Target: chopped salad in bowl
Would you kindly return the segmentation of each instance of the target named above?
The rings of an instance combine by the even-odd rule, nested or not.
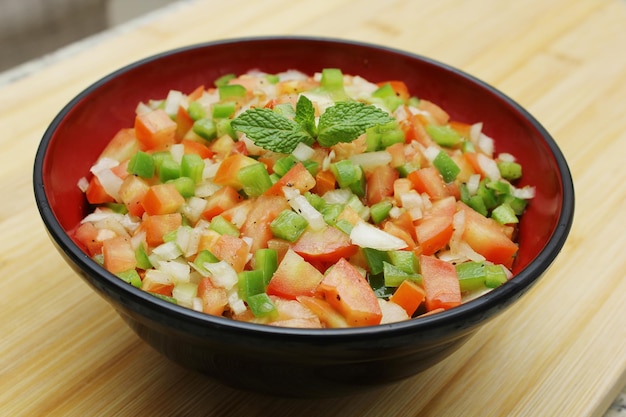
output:
[[[118,131],[78,185],[93,208],[76,229],[75,236],[93,258],[130,285],[187,308],[236,320],[287,327],[326,328],[367,326],[402,321],[451,309],[507,282],[518,250],[515,227],[535,193],[532,186],[516,187],[523,168],[510,153],[498,153],[493,139],[484,134],[480,120],[470,124],[452,120],[444,107],[422,98],[397,79],[374,83],[356,74],[344,74],[340,68],[327,68],[317,74],[307,74],[293,70],[272,74],[257,71],[225,75],[209,86],[202,85],[190,92],[171,90],[167,96],[138,104],[134,124]]]

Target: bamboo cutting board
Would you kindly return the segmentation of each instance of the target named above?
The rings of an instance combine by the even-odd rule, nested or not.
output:
[[[626,281],[625,277],[626,146],[626,3],[622,0],[532,0],[506,3],[498,0],[387,1],[321,0],[313,2],[232,0],[228,2],[187,1],[71,47],[26,68],[8,75],[0,86],[0,197],[0,305],[0,415],[7,416],[428,416],[601,416],[626,382]],[[168,362],[137,338],[107,304],[93,293],[65,264],[47,237],[32,197],[31,175],[34,152],[49,121],[73,96],[105,74],[142,57],[187,44],[232,37],[279,34],[318,35],[373,42],[422,54],[462,69],[496,86],[529,110],[552,133],[570,163],[577,193],[576,219],[568,241],[555,264],[527,296],[481,330],[453,356],[421,374],[396,385],[347,398],[313,401],[276,399],[230,390]]]

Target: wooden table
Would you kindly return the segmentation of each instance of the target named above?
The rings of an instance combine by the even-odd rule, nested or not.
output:
[[[282,0],[264,1],[234,0],[226,1],[187,1],[43,59],[44,67],[32,66],[0,85],[0,233],[0,416],[161,416],[269,416],[601,416],[626,383],[626,220],[626,8],[625,0],[432,1]],[[78,92],[114,69],[148,55],[183,45],[223,38],[270,34],[320,35],[373,42],[423,54],[458,67],[496,86],[528,109],[552,133],[570,163],[577,192],[576,216],[570,238],[553,267],[527,297],[476,334],[466,345],[438,366],[399,384],[354,397],[317,401],[283,400],[242,393],[214,384],[163,359],[129,330],[115,312],[72,272],[51,245],[36,209],[31,184],[33,157],[43,132],[56,113]]]

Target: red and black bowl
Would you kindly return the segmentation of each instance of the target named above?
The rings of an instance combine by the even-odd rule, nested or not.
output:
[[[265,37],[216,41],[182,48],[144,59],[120,69],[96,82],[70,101],[54,119],[42,138],[34,164],[34,191],[39,211],[50,237],[59,252],[80,277],[111,305],[138,336],[171,360],[232,387],[280,396],[305,397],[336,396],[395,382],[412,376],[446,358],[478,330],[525,294],[549,268],[564,245],[572,224],[574,209],[574,187],[568,165],[556,142],[532,115],[495,88],[459,70],[419,55],[370,44],[333,39],[298,37]],[[521,219],[518,236],[520,249],[514,265],[514,277],[501,287],[451,310],[423,318],[379,326],[343,329],[315,329],[283,328],[236,321],[204,314],[166,302],[129,285],[107,271],[87,255],[73,236],[73,231],[90,208],[77,184],[119,128],[132,126],[137,102],[166,96],[169,90],[191,91],[200,84],[208,85],[225,73],[244,73],[255,68],[272,74],[293,68],[310,74],[329,67],[340,68],[344,73],[359,75],[374,82],[392,79],[403,80],[413,94],[440,104],[456,120],[471,123],[483,121],[485,133],[496,140],[496,151],[514,154],[524,168],[523,184],[536,186],[536,195]]]

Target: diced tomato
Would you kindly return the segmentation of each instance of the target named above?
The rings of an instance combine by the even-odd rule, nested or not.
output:
[[[182,139],[181,142],[184,147],[184,154],[195,154],[199,155],[203,159],[207,159],[213,157],[213,152],[204,144],[194,140],[186,139]]]
[[[177,126],[175,133],[175,137],[176,141],[180,141],[191,129],[193,127],[194,121],[190,116],[186,108],[181,105],[178,108],[175,121]]]
[[[399,123],[400,128],[402,129],[405,135],[405,142],[409,143],[414,140],[426,147],[433,145],[434,143],[433,139],[429,136],[425,128],[425,121],[423,124],[421,120],[422,115],[412,115],[408,109],[406,110],[410,116],[407,119],[403,120]]]
[[[235,141],[228,135],[222,135],[210,143],[209,148],[212,152],[216,155],[217,159],[223,159],[232,153],[233,149],[235,145]]]
[[[329,191],[334,190],[336,186],[336,180],[332,172],[328,170],[321,170],[315,175],[315,180],[316,184],[312,191],[321,196],[325,194]]]
[[[239,153],[233,153],[222,161],[217,171],[213,182],[218,185],[234,187],[232,188],[239,190],[243,187],[237,176],[240,169],[257,163],[257,161],[252,158],[246,156]]]
[[[175,137],[177,126],[176,124],[165,111],[160,109],[149,112],[138,114],[135,119],[135,132],[136,136],[144,149],[164,149],[175,143]]]
[[[386,81],[377,83],[378,86],[381,87],[387,84],[389,84],[394,91],[397,97],[398,97],[405,101],[410,98],[410,93],[407,86],[404,81],[396,80],[390,80]]]
[[[125,205],[130,215],[141,217],[145,211],[142,202],[150,187],[146,181],[134,175],[129,175],[124,180],[119,191],[119,196],[121,200]]]
[[[163,241],[164,235],[177,229],[182,223],[182,215],[179,213],[174,213],[170,214],[145,216],[144,217],[141,227],[146,231],[146,241],[150,247],[154,247],[160,245]]]
[[[447,197],[434,202],[429,211],[424,217],[416,222],[415,231],[418,243],[421,247],[423,255],[432,255],[447,245],[451,238],[454,230],[453,225],[453,217],[456,210],[455,197]]]
[[[207,229],[202,231],[199,239],[197,252],[207,249],[206,250],[212,251],[213,247],[221,235],[215,231],[210,229]]]
[[[106,192],[99,179],[94,175],[90,180],[86,191],[86,195],[87,201],[91,204],[103,204],[115,202],[115,199]]]
[[[148,271],[142,281],[142,290],[152,293],[167,296],[172,296],[172,292],[174,288],[174,283],[168,278],[157,272],[156,274],[151,273]]]
[[[357,252],[358,247],[352,244],[348,235],[332,226],[328,226],[320,230],[315,230],[307,229],[292,246],[292,250],[311,262],[333,263],[342,258],[348,258]]]
[[[135,129],[129,128],[125,128],[118,131],[100,154],[99,159],[105,157],[114,159],[120,162],[129,159],[139,150],[140,144],[135,135]]]
[[[212,247],[211,251],[217,258],[226,262],[232,266],[235,271],[239,272],[243,271],[245,265],[246,265],[250,251],[250,247],[243,239],[225,234],[220,236]]]
[[[391,218],[385,222],[390,222],[394,224],[406,232],[410,234],[411,237],[415,242],[416,238],[415,231],[413,221],[409,212],[404,210],[399,216],[395,218]]]
[[[412,181],[407,178],[400,178],[394,181],[393,188],[393,194],[395,202],[398,206],[402,206],[402,201],[401,199],[402,195],[409,193],[413,189],[413,185]]]
[[[283,187],[291,187],[297,189],[302,193],[303,193],[313,188],[316,184],[316,180],[301,162],[299,162],[289,169],[290,170],[268,189],[266,190],[265,195],[283,196]]]
[[[367,178],[366,191],[366,195],[367,203],[371,206],[394,194],[394,183],[399,177],[399,173],[396,169],[389,165],[378,165]]]
[[[300,296],[296,299],[302,304],[308,308],[319,317],[320,321],[330,328],[345,328],[349,326],[344,317],[325,300],[317,297],[307,296]]]
[[[420,264],[425,292],[427,310],[433,310],[439,308],[449,309],[461,304],[461,295],[458,277],[454,265],[448,262],[439,259],[435,257],[422,255],[420,258]]]
[[[425,299],[425,290],[415,282],[409,280],[405,280],[398,286],[393,295],[390,296],[389,301],[396,303],[404,309],[409,316],[412,316]]]
[[[170,214],[175,212],[184,204],[185,200],[183,197],[173,184],[169,183],[152,185],[146,192],[141,202],[141,204],[145,210],[150,215],[157,215]]]
[[[247,156],[249,154],[247,146],[245,142],[241,141],[236,141],[233,145],[233,147],[231,151],[232,153],[236,153]]]
[[[203,85],[199,85],[201,86],[196,87],[193,91],[188,94],[187,99],[190,103],[197,100],[202,97],[205,91],[205,86]]]
[[[496,264],[501,264],[509,268],[511,268],[518,246],[507,236],[505,228],[494,220],[483,216],[460,201],[456,203],[459,210],[463,210],[465,214],[465,227],[462,237],[470,246],[474,250],[485,257],[488,260]]]
[[[447,124],[450,118],[448,113],[441,108],[441,107],[434,103],[425,99],[421,99],[418,104],[418,108],[429,113],[435,123],[439,125],[443,125]]]
[[[218,288],[213,285],[210,279],[205,277],[199,281],[197,295],[202,301],[203,312],[211,315],[220,316],[223,314],[228,301],[226,290],[222,288]]]
[[[392,167],[396,168],[402,165],[408,161],[405,154],[405,150],[406,144],[399,142],[401,143],[395,143],[389,146],[385,149],[392,157],[391,161],[389,165]]]
[[[243,198],[234,187],[228,186],[222,187],[207,199],[207,204],[203,213],[202,214],[205,219],[209,220],[229,209],[235,206],[243,200]]]
[[[130,239],[122,236],[117,236],[106,240],[103,243],[102,251],[104,260],[104,267],[109,271],[113,273],[123,272],[128,270],[135,269],[137,264],[134,250],[131,244]]]
[[[310,296],[314,295],[316,288],[323,279],[323,275],[312,265],[306,261],[302,257],[292,250],[288,250],[278,266],[269,283],[267,289],[268,294],[290,299],[295,299],[299,296],[307,295]]]
[[[375,325],[379,324],[382,318],[382,312],[376,296],[369,284],[357,269],[342,257],[330,270],[324,277],[318,288],[318,291],[330,305],[342,314],[350,326],[360,326]]]
[[[90,256],[94,256],[102,253],[102,249],[103,243],[98,237],[99,230],[90,222],[86,222],[81,224],[76,230],[74,235],[77,240],[84,245],[88,252]]]
[[[252,239],[251,251],[254,252],[261,248],[267,247],[267,241],[273,237],[270,227],[270,224],[281,211],[291,208],[285,198],[280,196],[267,196],[263,195],[253,200],[254,204],[242,228],[242,235]]]
[[[415,189],[420,193],[427,193],[433,200],[444,198],[450,195],[445,183],[438,170],[434,167],[426,167],[421,169],[410,172],[407,177],[412,183]]]
[[[413,248],[416,246],[416,242],[409,231],[400,227],[395,223],[391,221],[386,221],[383,225],[382,229],[393,236],[397,237],[403,240],[408,246],[408,248]],[[414,229],[412,226],[409,230]]]
[[[454,120],[450,120],[448,124],[454,130],[462,136],[468,139],[470,135],[471,125],[466,123]]]

